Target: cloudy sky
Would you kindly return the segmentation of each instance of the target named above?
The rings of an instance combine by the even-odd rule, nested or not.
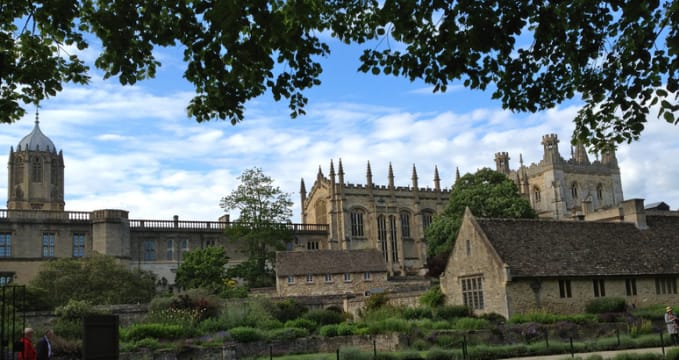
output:
[[[309,98],[307,115],[293,120],[288,117],[287,102],[275,103],[269,95],[247,103],[246,120],[238,125],[217,121],[198,123],[187,117],[185,109],[192,95],[192,87],[180,77],[184,67],[177,52],[161,48],[157,53],[163,64],[156,79],[125,87],[112,80],[104,81],[96,70],[92,72],[93,80],[89,86],[68,87],[55,97],[40,104],[40,128],[64,152],[66,210],[89,211],[99,209],[126,209],[134,219],[171,219],[174,214],[185,220],[215,220],[224,213],[218,201],[238,185],[237,177],[246,169],[259,166],[294,200],[293,221],[300,222],[300,179],[310,190],[319,166],[327,176],[330,160],[342,160],[347,183],[364,183],[367,161],[371,163],[375,184],[386,184],[388,165],[392,163],[396,186],[409,186],[412,168],[416,164],[420,187],[433,187],[434,166],[438,166],[443,185],[449,187],[454,180],[456,166],[462,174],[484,167],[494,167],[494,153],[509,151],[511,168],[517,168],[520,153],[526,163],[538,162],[542,157],[541,135],[555,132],[560,138],[560,153],[566,158],[570,157],[569,141],[579,103],[573,102],[536,114],[512,113],[501,109],[501,103],[490,100],[490,93],[468,90],[453,84],[445,94],[433,93],[425,84],[401,78],[368,75],[356,72],[360,49],[333,44],[333,54],[322,62],[324,69],[321,86],[306,93]],[[679,155],[678,128],[658,120],[654,115],[650,120],[641,140],[617,149],[625,198],[644,198],[646,203],[665,201],[675,210],[679,204],[679,191],[675,184],[679,174]],[[0,141],[0,162],[7,163],[7,153],[34,127],[35,113],[31,108],[31,114],[15,124],[1,124]],[[0,203],[7,205],[7,166],[1,166]],[[87,59],[93,59],[96,49],[80,54]]]

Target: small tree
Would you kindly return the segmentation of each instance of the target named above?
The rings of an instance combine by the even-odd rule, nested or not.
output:
[[[252,168],[244,171],[238,179],[242,182],[231,194],[221,199],[220,205],[225,211],[240,210],[240,216],[227,230],[227,235],[236,241],[245,242],[248,259],[242,263],[229,270],[228,275],[245,279],[251,287],[272,286],[274,282],[274,265],[275,251],[285,249],[285,244],[292,240],[292,229],[287,225],[292,215],[290,195],[281,191],[279,187],[273,185],[273,179],[265,175],[260,168]]]
[[[453,186],[447,207],[442,214],[436,217],[428,228],[426,233],[428,252],[428,257],[439,260],[431,263],[438,264],[437,269],[441,268],[440,263],[441,255],[447,253],[451,250],[461,224],[465,209],[469,207],[474,215],[481,217],[496,218],[536,218],[537,214],[531,207],[529,202],[519,194],[518,189],[514,183],[503,174],[488,168],[483,168],[472,174],[467,174],[460,178]],[[437,276],[438,274],[430,266],[430,274]]]
[[[221,292],[225,287],[225,283],[226,271],[225,267],[229,259],[223,247],[219,246],[213,246],[200,249],[195,249],[190,251],[185,254],[182,261],[177,270],[175,281],[176,285],[183,289],[204,288],[214,293]]]

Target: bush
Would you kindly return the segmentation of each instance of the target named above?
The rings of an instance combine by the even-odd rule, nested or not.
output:
[[[185,337],[189,337],[197,335],[196,329],[191,327],[184,327],[179,325],[169,324],[147,323],[140,323],[129,326],[125,331],[120,334],[123,341],[138,341],[145,338],[165,339],[172,340],[179,339]]]
[[[284,323],[288,321],[293,320],[299,318],[305,314],[309,309],[303,305],[298,303],[292,299],[288,299],[275,303],[272,307],[272,316],[278,320]]]
[[[235,340],[241,342],[251,342],[255,341],[262,340],[264,337],[260,330],[255,328],[249,327],[236,327],[229,330],[230,336]]]
[[[373,356],[373,353],[364,352],[356,348],[351,347],[347,348],[340,349],[340,360],[372,360]]]
[[[314,322],[320,326],[332,324],[337,324],[343,322],[344,319],[342,314],[329,310],[311,310],[303,315],[303,318]]]
[[[590,301],[586,304],[585,311],[590,314],[598,314],[612,312],[626,312],[626,304],[625,299],[616,297],[603,297],[596,299]]]
[[[467,330],[475,330],[486,329],[490,327],[491,323],[487,320],[479,318],[474,318],[467,317],[463,318],[459,318],[454,324],[454,329]]]
[[[364,311],[369,312],[374,311],[383,307],[388,304],[388,298],[387,293],[376,293],[378,294],[373,294],[366,299],[364,303]]]
[[[319,334],[322,336],[327,337],[332,337],[337,336],[337,331],[338,325],[334,324],[330,325],[326,325],[322,326],[319,330]]]
[[[337,325],[337,335],[340,336],[345,336],[354,335],[355,331],[355,325],[348,323],[341,323]]]
[[[226,323],[221,319],[214,318],[210,318],[203,321],[198,324],[198,331],[202,334],[207,334],[217,332],[226,329]]]
[[[414,308],[403,308],[402,314],[405,319],[422,319],[426,318],[431,319],[433,318],[433,313],[431,308],[427,307],[416,307]]]
[[[285,321],[284,327],[290,327],[303,328],[312,331],[317,327],[317,325],[314,321],[304,318],[300,318],[298,319],[290,320],[286,322]]]
[[[267,335],[267,339],[272,340],[290,340],[303,337],[308,336],[309,332],[305,329],[301,328],[288,327],[284,328],[276,329],[269,331]]]
[[[440,286],[436,285],[436,286],[430,288],[421,296],[419,300],[421,304],[427,306],[431,308],[437,307],[443,305],[446,296],[442,292]]]
[[[80,320],[84,316],[97,313],[94,309],[94,306],[90,302],[81,300],[70,300],[64,305],[60,306],[55,309],[55,315],[62,319],[71,320]]]
[[[434,309],[434,316],[436,319],[449,320],[453,318],[462,317],[466,317],[471,314],[469,310],[466,306],[460,305],[445,305],[443,306],[439,306]]]

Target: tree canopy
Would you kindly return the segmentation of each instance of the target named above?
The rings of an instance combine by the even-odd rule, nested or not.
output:
[[[225,248],[221,246],[210,246],[210,247],[194,249],[184,254],[182,261],[177,270],[175,281],[176,285],[183,289],[203,288],[215,293],[221,292],[226,286],[225,282],[226,278],[226,268],[229,258],[226,254]]]
[[[236,209],[240,211],[239,217],[227,230],[227,235],[235,241],[245,242],[247,250],[248,259],[228,270],[228,275],[245,279],[251,287],[271,286],[274,282],[274,273],[275,251],[285,249],[286,244],[292,240],[292,230],[288,225],[292,212],[292,202],[289,194],[282,192],[278,186],[274,186],[273,179],[265,175],[260,167],[245,170],[239,178],[241,183],[229,195],[222,198],[220,203],[221,207],[228,211]]]
[[[67,82],[87,84],[89,68],[71,49],[84,49],[94,42],[101,42],[101,50],[94,64],[107,77],[117,77],[122,84],[133,84],[139,80],[154,77],[160,62],[153,52],[157,47],[177,46],[183,51],[184,77],[194,85],[196,94],[187,107],[188,113],[199,122],[214,119],[228,119],[234,124],[244,119],[244,103],[269,91],[275,100],[288,99],[292,118],[304,113],[307,99],[303,91],[320,84],[321,57],[331,55],[325,34],[348,44],[358,44],[364,47],[359,71],[418,79],[433,86],[434,91],[445,91],[453,81],[472,89],[487,90],[508,110],[533,112],[550,108],[572,98],[581,98],[585,104],[575,119],[575,139],[601,148],[638,139],[645,126],[651,106],[658,106],[661,119],[676,125],[679,63],[679,0],[624,1],[618,0],[580,1],[521,1],[509,0],[449,1],[373,0],[359,1],[335,0],[257,1],[159,0],[14,0],[0,5],[0,121],[12,122],[24,115],[23,105],[56,95]]]
[[[50,307],[62,306],[70,300],[77,300],[86,301],[96,305],[103,304],[112,304],[143,303],[147,302],[155,295],[156,277],[152,273],[128,268],[120,263],[113,257],[101,255],[97,255],[80,259],[68,258],[58,259],[44,263],[35,278],[29,283],[29,287],[38,290],[44,294],[44,299]]]
[[[427,230],[426,237],[429,257],[432,258],[442,254],[446,255],[451,250],[460,227],[465,210],[468,206],[475,216],[489,218],[536,218],[537,215],[528,201],[519,194],[517,186],[503,174],[488,168],[483,168],[472,174],[467,174],[458,179],[452,188],[448,204],[443,212],[437,216]]]

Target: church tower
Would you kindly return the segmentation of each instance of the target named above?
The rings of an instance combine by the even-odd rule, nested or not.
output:
[[[57,152],[55,145],[39,128],[39,122],[36,118],[34,129],[20,141],[16,150],[10,148],[8,167],[8,196],[7,209],[12,210],[41,210],[64,211],[64,166],[63,155],[61,151]]]

